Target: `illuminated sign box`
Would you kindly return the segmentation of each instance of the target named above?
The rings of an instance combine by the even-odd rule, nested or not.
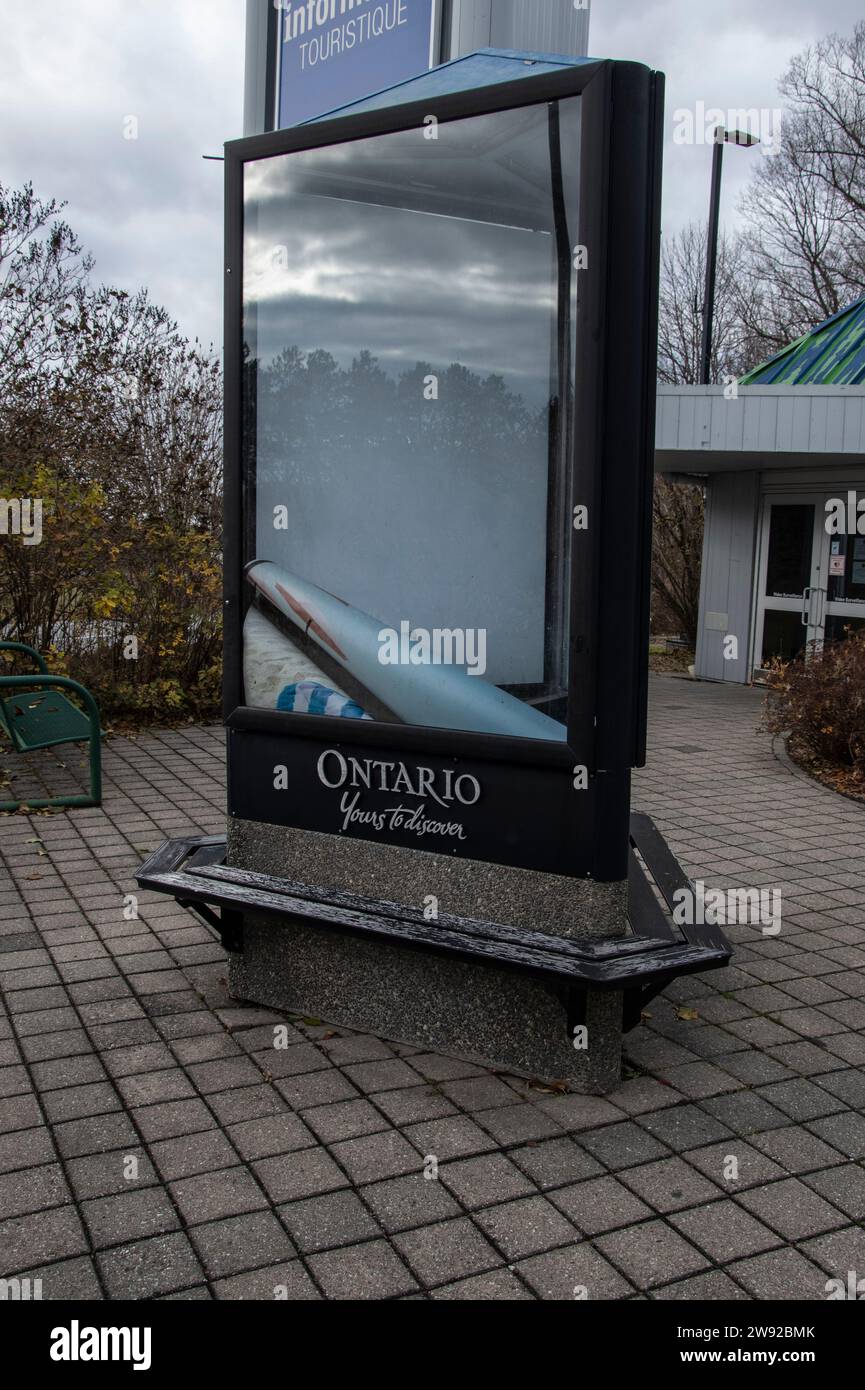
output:
[[[658,78],[636,63],[516,63],[519,79],[344,116],[227,145],[229,282],[226,345],[226,715],[229,728],[229,810],[233,817],[610,882],[626,877],[630,767],[643,761],[647,652],[657,188]]]

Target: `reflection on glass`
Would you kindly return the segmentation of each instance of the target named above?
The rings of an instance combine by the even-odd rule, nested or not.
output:
[[[804,652],[806,644],[807,631],[802,623],[800,613],[766,609],[764,617],[764,623],[762,647],[762,666],[767,667],[774,660],[790,661]]]
[[[865,602],[865,537],[843,534],[831,539],[830,544],[828,587],[828,598],[830,602],[841,602],[860,603]]]
[[[774,504],[771,509],[771,516],[766,583],[766,595],[777,597],[792,597],[800,595],[811,582],[811,572],[815,509],[814,504]]]
[[[415,130],[255,161],[245,171],[244,304],[244,429],[248,496],[255,506],[246,546],[254,603],[246,624],[244,662],[247,704],[553,739],[565,738],[569,609],[569,543],[573,505],[566,462],[572,452],[579,124],[579,98],[442,124],[434,140]]]
[[[827,615],[825,629],[825,641],[832,642],[845,640],[850,636],[862,630],[865,625],[865,618],[843,615]]]

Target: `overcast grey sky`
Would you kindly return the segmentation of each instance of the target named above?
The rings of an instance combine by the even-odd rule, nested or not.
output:
[[[31,179],[40,195],[68,200],[67,217],[95,256],[97,278],[133,290],[143,285],[175,316],[186,334],[221,343],[222,165],[201,160],[241,133],[244,0],[67,0],[49,5],[41,0],[0,0],[0,183],[16,186]],[[831,31],[849,33],[863,12],[862,0],[722,0],[592,0],[590,49],[594,55],[641,60],[667,73],[664,224],[668,231],[706,214],[711,148],[672,143],[674,112],[703,100],[708,108],[777,108],[777,81],[792,54]],[[735,224],[737,197],[759,152],[730,148],[726,157],[723,224]],[[128,117],[137,119],[137,139],[124,138],[133,130]]]

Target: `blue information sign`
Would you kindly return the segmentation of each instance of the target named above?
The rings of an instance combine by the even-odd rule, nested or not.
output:
[[[302,122],[428,70],[434,60],[433,43],[435,0],[276,0],[279,16],[279,103],[278,126],[282,128]]]

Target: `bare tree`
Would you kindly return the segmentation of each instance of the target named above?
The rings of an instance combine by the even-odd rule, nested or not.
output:
[[[862,20],[849,37],[831,35],[794,58],[779,87],[787,102],[775,155],[760,161],[741,203],[748,222],[747,243],[751,266],[751,293],[740,302],[741,318],[755,338],[771,351],[779,349],[865,293],[865,24]]]
[[[655,481],[653,500],[653,521],[654,525],[652,579],[653,605],[653,626],[655,630],[673,625],[687,638],[692,646],[696,645],[704,512],[703,490],[700,486],[670,482],[659,476]]]
[[[670,384],[698,384],[700,376],[700,355],[707,239],[706,224],[691,223],[662,243],[659,306],[658,375],[661,381]],[[753,337],[742,313],[743,302],[748,298],[752,274],[746,245],[742,236],[719,238],[715,298],[711,369],[712,381],[740,375],[753,365]]]

